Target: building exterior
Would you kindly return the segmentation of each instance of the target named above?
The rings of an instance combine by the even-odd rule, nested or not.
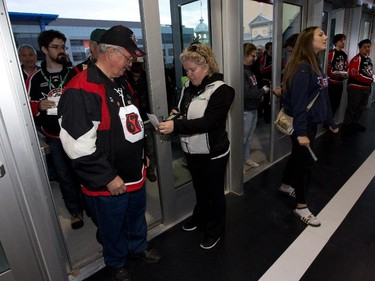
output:
[[[43,54],[39,50],[37,39],[40,32],[44,30],[49,30],[53,29],[62,32],[67,38],[66,46],[68,47],[67,52],[74,66],[75,65],[85,60],[89,52],[89,40],[91,32],[96,28],[107,29],[116,25],[123,25],[129,27],[135,34],[138,46],[142,49],[144,47],[141,22],[123,21],[91,20],[81,19],[59,18],[58,15],[50,14],[19,13],[15,12],[9,12],[9,15],[16,44],[17,47],[23,44],[28,44],[34,47],[38,53],[38,61],[43,60]],[[174,53],[171,26],[162,24],[161,28],[164,60],[166,64],[173,64]],[[184,40],[192,42],[195,37],[194,28],[189,28],[183,27]]]

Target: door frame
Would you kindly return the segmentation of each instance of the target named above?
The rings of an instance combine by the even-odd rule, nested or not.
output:
[[[4,155],[1,162],[5,163],[5,177],[0,179],[1,191],[7,194],[7,205],[0,204],[1,213],[8,214],[8,218],[0,217],[1,230],[0,238],[13,275],[16,280],[51,280],[62,281],[67,279],[68,262],[60,229],[54,207],[43,159],[30,110],[15,45],[10,26],[10,22],[4,1],[0,3],[0,48],[5,51],[0,53],[0,74],[3,79],[2,90],[0,97],[1,144]],[[29,244],[24,246],[23,242]],[[5,180],[9,181],[4,184]]]

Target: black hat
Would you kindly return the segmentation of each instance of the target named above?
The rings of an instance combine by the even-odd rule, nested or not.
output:
[[[98,43],[99,45],[100,41],[100,40],[102,36],[107,30],[105,29],[98,29],[100,28],[93,30],[90,36],[90,41],[94,41]]]
[[[104,33],[101,38],[100,43],[103,43],[122,47],[126,49],[132,56],[138,57],[142,57],[146,55],[143,51],[138,48],[136,44],[136,39],[134,34],[133,31],[126,27],[121,25],[116,25],[118,26],[114,26]]]
[[[370,44],[371,46],[371,40],[369,39],[365,39],[363,40],[358,43],[358,47],[360,48],[365,44]]]

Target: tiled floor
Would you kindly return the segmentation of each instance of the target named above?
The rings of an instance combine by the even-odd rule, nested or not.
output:
[[[365,114],[367,129],[366,133],[333,135],[327,132],[318,139],[314,148],[319,161],[313,169],[309,189],[310,208],[319,216],[323,225],[319,228],[307,227],[293,216],[292,211],[295,205],[294,199],[277,192],[286,159],[272,166],[246,183],[244,195],[240,197],[232,194],[227,195],[227,219],[226,236],[216,247],[208,251],[202,250],[199,246],[203,234],[198,231],[187,233],[182,231],[180,224],[153,239],[150,244],[160,249],[164,257],[158,264],[148,265],[138,261],[129,260],[128,266],[134,281],[251,281],[259,280],[280,281],[314,281],[318,280],[343,281],[369,281],[375,280],[374,258],[375,254],[375,182],[374,178],[375,170],[375,124],[375,106]],[[97,281],[110,280],[107,271],[103,269],[85,281]]]

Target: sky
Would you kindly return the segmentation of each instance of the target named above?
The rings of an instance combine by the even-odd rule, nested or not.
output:
[[[8,12],[46,13],[51,14],[57,14],[61,18],[73,18],[88,19],[109,20],[132,21],[140,21],[139,5],[137,0],[54,0],[4,0],[7,6]],[[195,27],[199,22],[201,12],[199,0],[195,5],[191,4],[190,8],[186,8],[184,24],[188,27]],[[169,0],[159,0],[161,24],[171,24],[169,5]],[[200,0],[202,4],[203,15],[207,15],[207,0]],[[207,17],[205,20],[207,24]]]

